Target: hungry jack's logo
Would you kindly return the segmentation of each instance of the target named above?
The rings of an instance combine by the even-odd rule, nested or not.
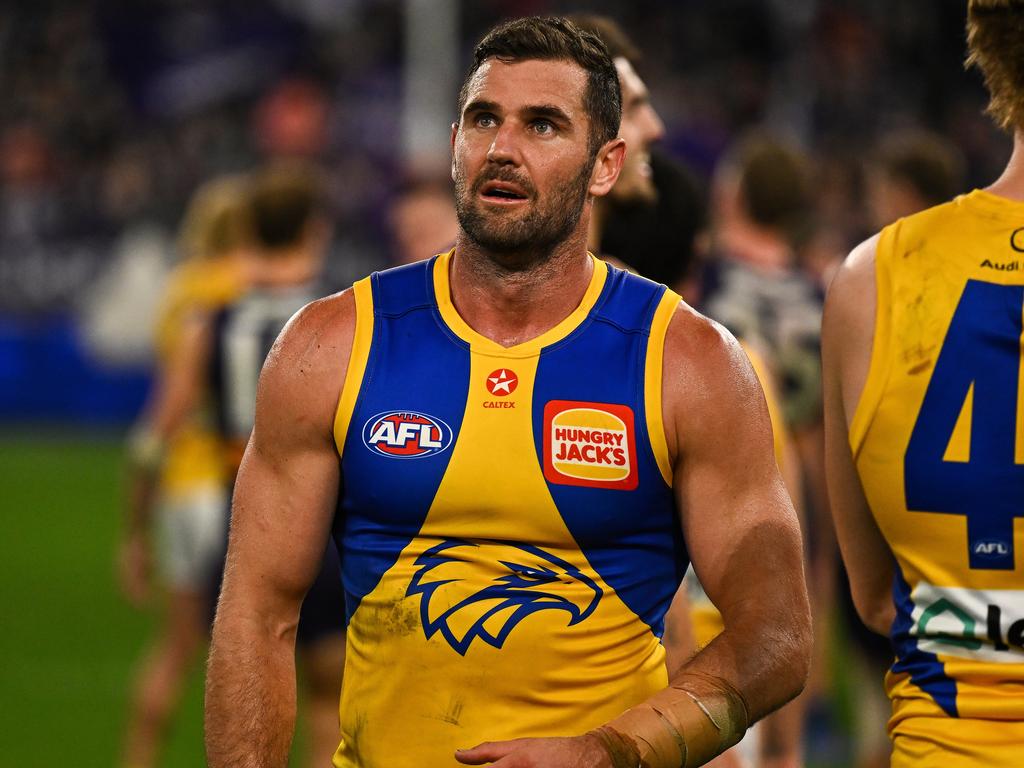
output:
[[[634,414],[628,406],[614,404],[556,400],[547,402],[544,412],[544,475],[549,482],[557,484],[624,490],[634,490],[638,484],[635,439]]]

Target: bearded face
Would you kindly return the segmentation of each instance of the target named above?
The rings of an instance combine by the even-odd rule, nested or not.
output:
[[[574,62],[535,60],[505,62],[496,59],[485,61],[468,82],[466,101],[452,133],[453,173],[457,214],[465,240],[490,254],[509,269],[524,269],[542,259],[579,229],[589,194],[605,194],[600,183],[596,189],[592,178],[600,151],[591,146],[590,121],[583,98],[587,85],[587,73]]]
[[[461,226],[470,240],[485,249],[498,254],[511,254],[524,251],[545,251],[567,238],[577,226],[586,200],[593,161],[590,157],[571,176],[551,179],[548,191],[541,194],[523,170],[507,165],[487,163],[474,178],[468,178],[462,165],[456,165],[455,181],[456,211]]]

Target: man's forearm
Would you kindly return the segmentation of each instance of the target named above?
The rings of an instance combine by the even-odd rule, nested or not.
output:
[[[294,642],[294,627],[283,633],[269,632],[257,619],[235,616],[222,604],[215,625],[207,673],[205,707],[205,736],[207,759],[210,768],[286,768],[295,724],[296,696]]]
[[[749,720],[751,724],[777,709],[800,693],[806,680],[809,661],[809,641],[805,642],[797,631],[772,632],[760,623],[748,624],[727,628],[682,667],[672,679],[694,673],[701,673],[726,680],[741,692],[748,707]]]
[[[724,631],[680,669],[679,674],[697,672],[724,678],[744,695],[751,724],[800,694],[809,670],[812,642],[810,614],[798,542],[781,541],[766,530],[749,536],[737,549],[732,562],[747,564],[742,577],[746,584],[743,595],[719,606],[724,622]],[[729,588],[732,595],[740,590]]]
[[[729,678],[749,700],[751,722],[758,720],[802,692],[809,671],[813,644],[810,606],[803,564],[804,558],[799,526],[794,516],[788,519],[765,521],[751,528],[736,545],[723,571],[725,578],[715,585],[725,630],[718,640],[704,649],[710,653],[704,663],[734,666]]]

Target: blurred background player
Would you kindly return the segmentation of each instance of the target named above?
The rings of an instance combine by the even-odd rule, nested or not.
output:
[[[607,46],[618,71],[623,103],[620,135],[627,143],[627,153],[619,179],[608,196],[596,200],[588,234],[588,247],[594,253],[611,257],[646,277],[665,284],[686,296],[691,292],[686,286],[693,260],[695,241],[704,224],[705,208],[699,186],[687,168],[655,147],[665,134],[665,125],[651,101],[647,87],[637,70],[643,54],[617,22],[608,17],[590,14],[579,14],[571,17],[579,26],[600,36]]]
[[[991,96],[989,111],[999,125],[1013,134],[1013,153],[1001,176],[992,185],[893,223],[852,252],[829,290],[823,335],[828,476],[833,515],[857,610],[867,625],[891,639],[897,656],[885,680],[894,713],[889,723],[894,767],[1020,766],[1024,739],[1024,630],[1024,568],[1019,519],[1024,491],[1024,423],[1021,406],[1024,297],[1021,236],[1024,207],[1024,3],[1019,0],[971,0],[968,4],[968,63],[980,68]]]
[[[208,634],[212,604],[211,587],[219,582],[227,530],[227,512],[230,490],[252,426],[258,375],[271,344],[292,314],[323,292],[317,283],[322,271],[330,229],[324,210],[324,193],[317,174],[302,165],[280,164],[216,188],[219,199],[244,233],[232,262],[230,290],[206,286],[219,300],[195,301],[177,312],[181,338],[166,376],[161,379],[145,421],[133,443],[132,455],[136,458],[133,499],[131,531],[144,530],[158,472],[165,464],[160,446],[189,435],[189,423],[201,412],[207,428],[203,466],[214,484],[201,526],[189,532],[175,531],[178,547],[202,545],[203,562],[197,562],[187,606],[175,620],[196,630],[184,640],[176,640],[182,649],[155,649],[143,678],[128,737],[129,766],[153,764],[157,743],[191,659]],[[298,638],[311,765],[320,765],[333,754],[338,734],[337,702],[344,659],[343,608],[336,551],[329,546],[320,579],[304,601]],[[140,573],[145,564],[137,534],[131,535],[125,547],[126,574]]]
[[[279,164],[254,173],[247,198],[253,236],[251,275],[247,289],[213,316],[211,326],[209,379],[230,481],[232,485],[253,426],[258,377],[273,343],[291,316],[306,304],[323,294],[320,282],[331,229],[325,211],[325,192],[318,173],[303,165]],[[307,761],[310,766],[323,766],[331,760],[339,738],[338,704],[345,652],[344,627],[344,603],[337,552],[332,541],[326,550],[320,572],[303,603],[296,640],[306,703],[305,710],[308,737]],[[221,530],[221,547],[226,546],[226,527]]]
[[[706,190],[687,166],[660,146],[652,146],[649,155],[649,164],[656,197],[653,201],[616,197],[609,199],[600,240],[602,252],[614,255],[647,277],[670,286],[690,303],[695,301],[700,249],[706,236],[707,220]]]
[[[893,134],[883,138],[879,149],[868,168],[867,177],[868,203],[873,229],[877,231],[899,219],[945,202],[963,191],[964,161],[960,152],[950,141],[938,135],[923,131],[907,131]]]
[[[393,243],[392,263],[396,266],[421,260],[450,249],[454,244],[458,226],[450,178],[424,178],[410,181],[399,190],[389,212],[389,221]]]
[[[774,717],[762,732],[765,742],[758,747],[764,764],[801,765],[803,722],[808,701],[820,693],[826,666],[822,637],[826,636],[831,609],[830,591],[822,587],[821,572],[830,580],[836,560],[824,499],[820,451],[820,378],[818,359],[821,296],[813,283],[800,269],[797,249],[810,224],[810,175],[805,157],[794,147],[767,134],[752,134],[741,140],[725,154],[716,171],[712,195],[710,250],[700,267],[695,297],[701,310],[736,334],[754,363],[768,396],[777,395],[778,402],[772,404],[777,457],[795,506],[802,519],[809,548],[808,570],[815,628],[815,650],[808,690]],[[697,583],[688,582],[694,607],[695,635],[698,643],[718,631],[716,617]],[[825,518],[809,525],[816,511]]]
[[[180,249],[185,259],[170,276],[157,328],[157,370],[152,397],[129,445],[130,487],[128,517],[120,552],[120,577],[124,593],[136,606],[148,605],[152,596],[152,556],[155,549],[161,579],[168,593],[161,603],[159,622],[137,674],[124,743],[123,764],[129,768],[148,768],[157,764],[161,741],[186,679],[209,633],[208,582],[219,556],[227,506],[224,471],[209,404],[193,387],[199,373],[191,321],[197,314],[211,314],[240,293],[244,280],[245,251],[249,241],[242,178],[234,177],[209,182],[196,193],[181,226]]]

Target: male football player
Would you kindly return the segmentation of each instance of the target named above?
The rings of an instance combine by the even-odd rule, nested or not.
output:
[[[831,286],[823,325],[828,478],[833,514],[856,608],[866,624],[891,638],[897,657],[885,680],[894,711],[888,727],[893,744],[893,767],[1020,766],[1024,738],[1024,565],[1016,559],[1024,547],[1021,501],[1024,497],[1024,438],[1021,367],[1024,284],[1021,269],[1024,234],[1024,3],[1019,0],[970,0],[967,21],[969,61],[981,69],[991,96],[989,111],[1014,137],[1014,151],[1003,175],[990,186],[893,223],[852,252]]]
[[[593,202],[615,184],[627,148],[617,134],[621,112],[618,75],[602,41],[561,18],[528,18],[498,26],[478,44],[452,129],[453,172],[460,229],[454,250],[424,262],[373,275],[339,295],[310,305],[282,332],[261,378],[255,429],[239,474],[225,586],[216,622],[207,683],[207,753],[211,766],[286,764],[295,702],[293,643],[298,607],[329,534],[339,542],[348,616],[348,645],[337,766],[655,766],[698,766],[739,740],[748,725],[798,693],[806,673],[810,640],[798,523],[776,469],[763,394],[733,338],[660,286],[597,261],[586,253],[586,233]],[[688,557],[724,616],[723,633],[669,679],[658,635]]]

